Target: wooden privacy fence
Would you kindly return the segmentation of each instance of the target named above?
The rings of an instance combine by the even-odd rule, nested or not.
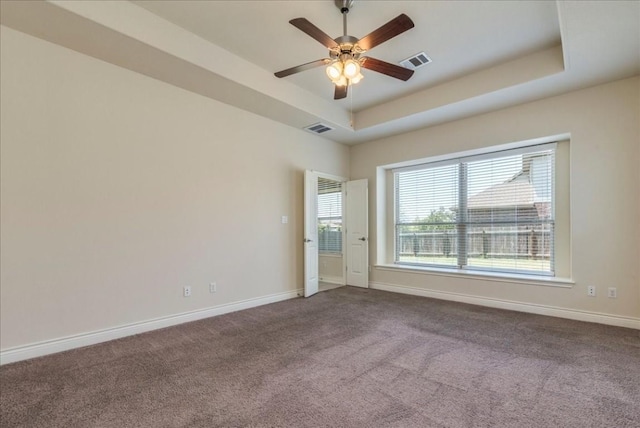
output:
[[[551,241],[551,230],[520,229],[516,230],[487,231],[474,230],[467,233],[467,254],[471,257],[502,258],[527,257],[546,259],[550,259],[552,246]],[[428,232],[403,232],[398,234],[397,247],[400,256],[417,256],[441,257],[457,256],[458,250],[458,243],[456,231],[430,231]]]

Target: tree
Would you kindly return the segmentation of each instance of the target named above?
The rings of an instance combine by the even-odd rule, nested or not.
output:
[[[428,217],[421,219],[417,219],[415,223],[441,223],[439,224],[422,224],[417,226],[417,231],[446,231],[455,229],[455,213],[451,210],[441,207],[436,210],[432,210]]]

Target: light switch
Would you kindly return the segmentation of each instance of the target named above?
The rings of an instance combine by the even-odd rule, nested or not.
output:
[[[288,222],[288,216],[282,216],[281,219],[282,224],[287,224]]]

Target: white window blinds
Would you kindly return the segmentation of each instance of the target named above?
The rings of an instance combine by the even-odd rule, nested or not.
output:
[[[395,170],[395,227],[396,263],[407,263],[449,268],[550,275],[554,275],[554,188],[555,144],[542,145],[451,160],[443,163],[426,164]]]
[[[342,253],[342,183],[327,179],[319,178],[318,183],[318,244],[320,252]]]

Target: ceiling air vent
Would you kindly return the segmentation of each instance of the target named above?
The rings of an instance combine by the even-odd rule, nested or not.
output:
[[[306,130],[313,133],[318,134],[322,134],[326,132],[335,129],[323,123],[317,123],[308,126],[304,128]]]
[[[414,70],[427,64],[432,62],[432,60],[425,52],[421,52],[414,55],[400,62],[402,66],[409,69]]]

